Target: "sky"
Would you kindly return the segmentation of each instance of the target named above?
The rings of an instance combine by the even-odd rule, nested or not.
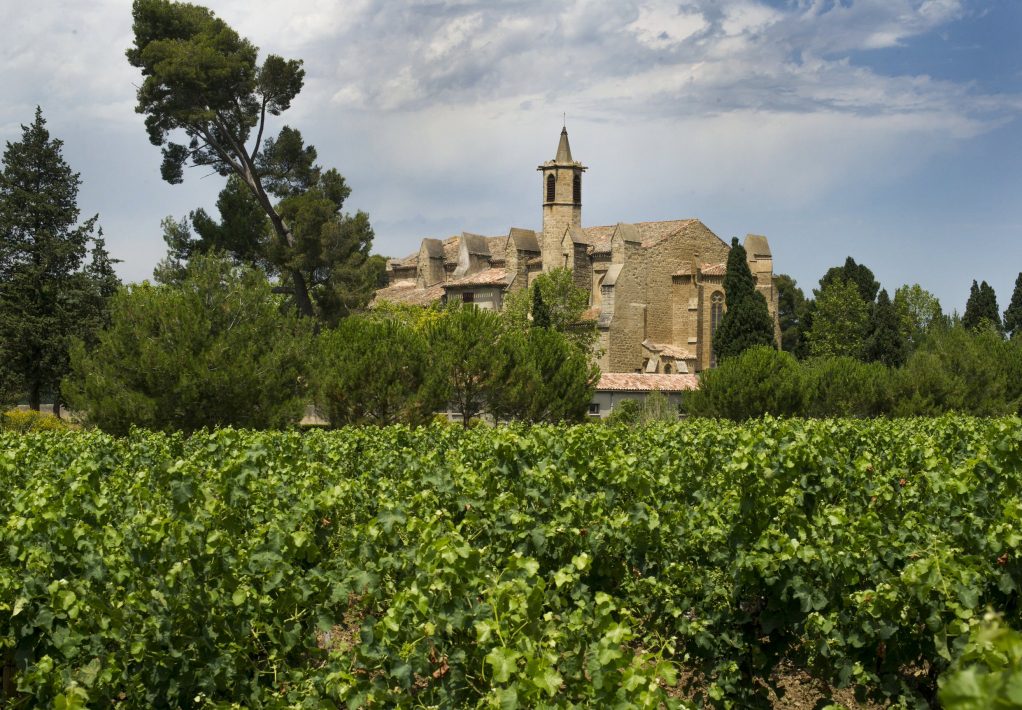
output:
[[[446,0],[260,0],[211,0],[207,6],[266,53],[304,60],[306,85],[290,109],[269,127],[295,126],[318,151],[320,164],[339,169],[353,189],[345,209],[367,211],[375,231],[374,251],[395,258],[417,250],[422,237],[445,237],[466,231],[494,236],[541,225],[540,163],[553,157],[565,115],[574,158],[586,164],[582,221],[584,226],[697,217],[722,238],[764,233],[773,249],[775,272],[791,274],[808,293],[827,269],[851,257],[871,268],[886,290],[917,282],[939,298],[946,311],[963,310],[972,279],[989,281],[1005,309],[1022,262],[1022,0]],[[159,222],[203,206],[212,213],[223,179],[192,168],[179,186],[160,181],[160,150],[148,142],[142,116],[133,112],[140,76],[123,55],[132,40],[130,0],[38,0],[32,4],[0,3],[0,141],[18,140],[38,105],[83,183],[78,201],[84,215],[97,214],[124,281],[147,279],[165,251]]]

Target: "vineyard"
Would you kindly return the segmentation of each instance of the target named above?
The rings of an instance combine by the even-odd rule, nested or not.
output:
[[[224,430],[188,437],[137,432],[121,439],[90,432],[0,433],[0,645],[5,664],[2,706],[21,707],[661,707],[769,707],[777,669],[791,666],[876,706],[932,707],[941,699],[950,707],[984,707],[980,693],[1022,694],[1022,673],[996,675],[1017,637],[982,620],[990,609],[1018,630],[1022,556],[1022,421],[946,417],[914,420],[765,420],[739,425],[705,420],[636,429],[600,427],[362,429],[277,433]]]

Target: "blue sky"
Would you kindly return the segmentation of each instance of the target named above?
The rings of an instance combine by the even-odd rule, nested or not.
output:
[[[322,0],[215,0],[207,4],[265,51],[305,59],[306,88],[284,119],[318,147],[322,164],[339,168],[354,189],[348,207],[369,212],[379,253],[397,257],[415,250],[421,238],[470,231],[493,235],[540,224],[540,183],[534,167],[553,156],[565,111],[574,155],[588,165],[582,221],[587,225],[698,217],[723,238],[754,232],[769,236],[777,271],[791,274],[808,292],[826,269],[850,255],[872,268],[886,289],[916,282],[935,293],[947,310],[963,308],[972,279],[987,280],[995,288],[1003,311],[1022,263],[1022,3],[1018,0],[584,0],[444,1]],[[159,220],[214,203],[221,181],[194,170],[179,187],[160,182],[158,149],[148,144],[140,116],[133,113],[136,74],[122,54],[131,41],[129,0],[39,1],[30,7],[0,7],[0,80],[6,96],[0,111],[0,139],[15,140],[39,103],[54,135],[65,140],[65,155],[84,181],[80,202],[84,213],[98,213],[125,280],[146,279],[163,252]]]

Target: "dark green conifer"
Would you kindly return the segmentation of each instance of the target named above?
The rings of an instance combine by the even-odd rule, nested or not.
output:
[[[1014,289],[1009,306],[1004,313],[1003,327],[1005,331],[1009,336],[1014,337],[1022,335],[1022,272],[1020,272],[1016,280]]]
[[[540,288],[533,288],[532,318],[532,327],[549,328],[551,324],[551,318],[549,309],[543,299]]]
[[[865,360],[871,362],[879,362],[892,367],[897,367],[904,363],[906,349],[904,339],[900,330],[898,315],[886,291],[881,290],[872,311],[865,349]]]
[[[726,310],[713,337],[713,347],[718,361],[740,354],[749,348],[761,345],[776,347],[773,322],[765,299],[756,289],[754,278],[748,266],[745,248],[733,237],[723,282]]]
[[[994,290],[984,280],[977,286],[975,279],[970,289],[970,295],[966,305],[965,313],[962,318],[962,325],[967,329],[975,329],[985,322],[993,326],[1000,332],[1001,326],[1000,315]]]

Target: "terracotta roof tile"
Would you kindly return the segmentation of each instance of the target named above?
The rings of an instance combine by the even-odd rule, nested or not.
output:
[[[689,374],[650,374],[628,373],[603,373],[596,387],[596,391],[625,391],[646,392],[657,390],[664,392],[677,392],[694,390],[698,388],[698,376]]]
[[[726,275],[726,263],[719,263],[717,264],[700,264],[700,273],[705,276],[722,276]]]
[[[506,285],[509,281],[510,275],[505,268],[491,268],[450,281],[442,286],[447,287],[474,286],[481,285]]]
[[[400,280],[384,288],[376,291],[372,305],[380,301],[385,301],[394,303],[425,306],[439,300],[443,295],[443,289],[442,285],[433,286],[428,288],[417,288],[415,280]]]

